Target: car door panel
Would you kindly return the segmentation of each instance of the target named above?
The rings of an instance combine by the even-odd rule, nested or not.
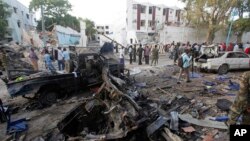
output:
[[[240,66],[240,69],[246,69],[250,67],[249,64],[250,66],[250,59],[248,55],[244,53],[240,52],[237,52],[235,53],[238,58]]]
[[[232,53],[228,53],[227,57],[225,59],[225,63],[228,64],[229,64],[229,68],[232,69],[236,69],[240,68],[240,60],[239,59],[234,52],[230,52]]]

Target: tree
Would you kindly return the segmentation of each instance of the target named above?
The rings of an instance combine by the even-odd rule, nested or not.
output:
[[[10,12],[8,8],[9,7],[5,2],[4,4],[3,0],[0,0],[0,40],[3,39],[4,39],[4,37],[7,32],[7,30],[6,30],[8,26],[8,24],[7,20],[8,16],[10,16],[11,13]]]
[[[215,33],[220,29],[225,26],[231,12],[233,8],[236,4],[237,0],[181,0],[186,3],[185,12],[186,10],[186,15],[188,22],[186,22],[194,26],[200,26],[205,27],[208,29],[206,38],[207,42],[212,43],[215,37]]]
[[[233,25],[233,30],[237,35],[237,42],[242,42],[242,36],[244,32],[246,32],[250,31],[250,20],[248,16],[248,18],[244,18],[243,15],[244,12],[249,13],[250,11],[250,0],[238,0],[237,5],[234,7],[236,8],[238,13],[239,19],[236,20]]]
[[[89,40],[94,40],[92,39],[96,36],[94,36],[96,32],[95,27],[95,23],[89,19],[85,18],[87,19],[85,19],[80,18],[78,19],[86,23],[86,34]]]
[[[80,23],[77,17],[70,15],[68,12],[72,10],[72,6],[69,2],[68,0],[32,0],[30,3],[30,7],[29,5],[30,10],[35,10],[33,11],[39,10],[42,4],[44,10],[45,28],[45,29],[50,31],[53,29],[53,25],[56,24],[71,28],[75,30],[80,31]],[[42,29],[42,24],[41,19],[38,23],[37,29],[41,31]]]
[[[77,17],[67,14],[65,16],[61,17],[53,18],[49,17],[45,17],[45,29],[49,31],[51,31],[53,29],[53,25],[56,25],[54,24],[60,25],[65,27],[69,27],[79,32],[80,32],[80,22],[77,18]],[[37,30],[42,31],[42,21],[40,20],[38,21]]]
[[[72,9],[72,5],[71,5],[68,0],[33,0],[29,3],[31,4],[29,6],[30,10],[38,11],[36,10],[40,9],[41,5],[43,6],[44,10],[44,15],[45,17],[49,17],[52,18],[50,17],[56,18],[67,15],[69,11],[73,10]]]

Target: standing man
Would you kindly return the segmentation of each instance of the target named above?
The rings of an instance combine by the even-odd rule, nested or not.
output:
[[[149,47],[147,46],[149,45],[147,45],[144,50],[145,64],[149,65],[149,59],[150,51],[151,51]]]
[[[246,72],[245,72],[240,79],[240,89],[236,96],[235,100],[231,107],[230,106],[229,119],[227,122],[227,125],[232,125],[236,124],[237,121],[240,116],[242,115],[242,123],[240,124],[246,125],[250,125],[250,71]]]
[[[126,65],[125,64],[124,56],[125,50],[123,46],[122,47],[120,50],[119,58],[120,60],[120,64]]]
[[[116,52],[117,54],[119,50],[118,49],[118,44],[115,45]]]
[[[157,63],[158,65],[159,51],[157,48],[157,45],[155,45],[155,47],[152,51],[152,56],[151,67],[153,64],[153,62],[155,67]]]
[[[69,53],[65,47],[63,50],[63,55],[65,63],[65,71],[68,73],[70,73],[70,57]]]
[[[189,53],[189,49],[186,48],[184,51],[184,53],[182,54],[180,59],[182,59],[182,66],[180,70],[180,74],[179,75],[177,84],[180,84],[180,80],[183,73],[185,73],[186,77],[186,82],[188,83],[192,81],[190,81],[189,72],[190,62],[192,58],[192,56],[189,57],[188,55]]]
[[[53,65],[52,62],[52,58],[51,60],[52,57],[49,53],[49,52],[46,48],[45,52],[44,59],[46,67],[46,69],[50,70],[51,72],[55,72],[56,70]]]
[[[64,70],[65,66],[64,60],[63,51],[62,52],[61,47],[58,47],[58,56],[57,54],[58,58],[58,65],[59,71]]]
[[[30,50],[29,57],[32,63],[33,67],[35,71],[38,71],[38,62],[39,58],[38,57],[34,51],[34,50],[32,47]]]
[[[142,55],[144,50],[143,49],[141,43],[138,49],[137,48],[137,52],[139,59],[139,60],[138,64],[141,65],[142,65]]]
[[[180,44],[178,41],[177,45],[174,46],[173,54],[174,64],[176,64],[176,62],[179,56],[179,52]]]
[[[133,59],[132,61],[133,57],[132,59],[133,55],[133,49],[131,44],[129,47],[128,53],[129,51],[130,64],[132,64],[132,63]]]
[[[137,49],[136,51],[136,45],[135,43],[133,50],[133,61],[136,62],[136,58],[137,52],[136,53]]]

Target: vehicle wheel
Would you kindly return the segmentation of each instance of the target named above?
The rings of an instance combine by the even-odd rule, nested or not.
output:
[[[58,96],[56,92],[44,91],[44,92],[40,94],[39,100],[41,103],[42,104],[46,106],[49,106],[57,102],[57,100]]]
[[[224,64],[223,65],[219,67],[218,72],[219,75],[226,74],[227,73],[229,69],[228,65]]]

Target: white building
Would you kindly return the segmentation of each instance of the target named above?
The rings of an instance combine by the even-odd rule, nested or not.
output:
[[[97,32],[95,38],[96,36],[96,40],[100,41],[100,39],[102,35],[99,34],[108,35],[113,34],[112,29],[111,31],[111,26],[107,25],[97,25],[96,28]]]
[[[128,42],[131,43],[136,43],[137,40],[142,43],[143,43],[145,39],[145,42],[149,42],[150,40],[154,40],[153,37],[157,34],[159,34],[159,31],[164,29],[164,27],[170,25],[175,26],[179,26],[183,24],[183,20],[181,18],[181,9],[180,9],[176,7],[168,7],[164,5],[154,5],[150,3],[139,3],[133,0],[127,0],[127,20],[126,18],[127,26],[127,32],[131,34],[131,37]],[[136,35],[136,38],[134,38],[134,35]]]
[[[19,43],[22,43],[23,41],[23,32],[28,31],[35,29],[36,25],[35,13],[30,13],[28,8],[26,7],[18,1],[16,0],[2,0],[9,5],[9,9],[11,12],[11,16],[7,19],[8,23],[8,29],[9,33],[8,38],[12,38],[14,42],[15,41]]]

